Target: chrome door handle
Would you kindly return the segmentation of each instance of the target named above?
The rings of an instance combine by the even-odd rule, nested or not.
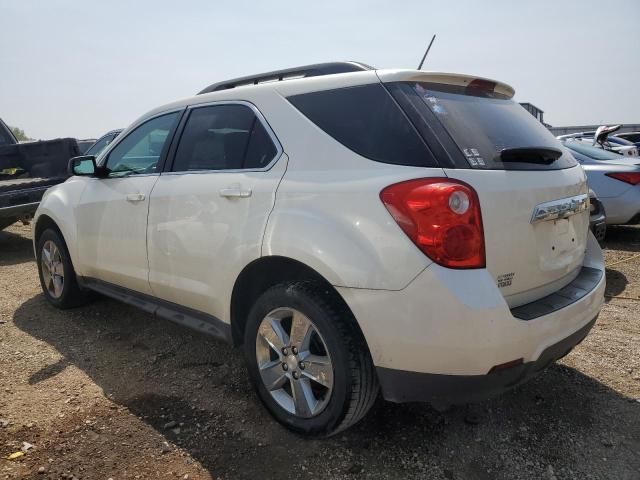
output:
[[[130,202],[139,202],[144,200],[146,195],[139,193],[135,194],[127,194],[126,196],[126,200]]]
[[[219,193],[221,197],[230,198],[249,198],[252,194],[252,190],[248,189],[244,190],[238,187],[232,187],[228,188],[220,189]]]

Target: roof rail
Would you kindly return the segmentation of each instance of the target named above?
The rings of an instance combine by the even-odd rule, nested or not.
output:
[[[210,85],[197,94],[201,94],[230,89],[241,86],[250,85],[256,85],[260,83],[275,81],[279,81],[296,78],[302,78],[361,71],[372,70],[375,68],[359,62],[350,61],[348,62],[332,62],[309,65],[296,67],[232,79]]]

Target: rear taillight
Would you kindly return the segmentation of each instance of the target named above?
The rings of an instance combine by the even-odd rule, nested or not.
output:
[[[489,92],[493,92],[497,84],[493,81],[482,79],[474,79],[465,87],[469,90],[473,90]]]
[[[382,190],[379,196],[389,212],[401,228],[420,249],[435,262],[446,267],[464,269],[485,267],[485,253],[482,220],[478,196],[472,187],[462,182],[445,178],[421,178],[391,185]]]
[[[607,173],[604,175],[615,179],[632,185],[636,185],[640,184],[640,172],[617,172],[613,173]]]

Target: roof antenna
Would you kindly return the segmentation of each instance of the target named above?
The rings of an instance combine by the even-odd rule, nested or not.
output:
[[[428,54],[436,37],[436,35],[434,34],[424,55],[417,69],[420,71]]]

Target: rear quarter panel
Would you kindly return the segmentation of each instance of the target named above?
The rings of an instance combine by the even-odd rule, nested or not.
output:
[[[277,192],[275,207],[269,218],[263,242],[262,255],[279,255],[297,260],[314,269],[334,285],[359,288],[400,290],[432,262],[410,240],[392,218],[379,198],[380,191],[388,185],[409,179],[433,176],[444,177],[443,169],[409,167],[384,164],[361,157],[336,141],[309,120],[281,96],[278,101],[261,107],[289,157],[287,170]]]

